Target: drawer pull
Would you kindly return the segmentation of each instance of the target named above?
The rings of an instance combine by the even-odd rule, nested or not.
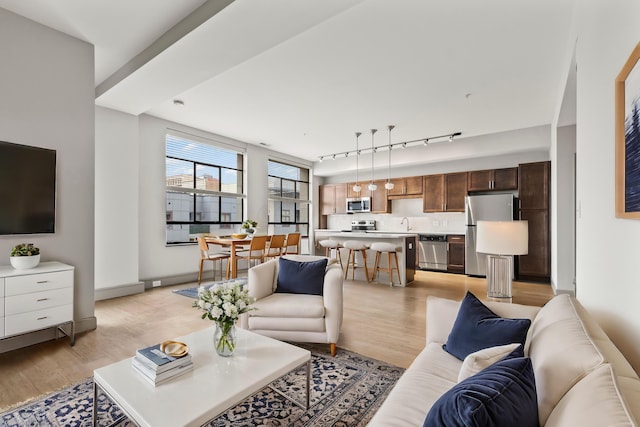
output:
[[[43,316],[45,317],[40,317],[36,319],[38,320],[43,320],[48,318],[48,316]]]
[[[38,284],[42,284],[50,282],[48,280],[44,280],[43,281],[39,281],[35,282]]]
[[[46,301],[50,299],[48,298],[41,298],[36,300],[38,302]]]

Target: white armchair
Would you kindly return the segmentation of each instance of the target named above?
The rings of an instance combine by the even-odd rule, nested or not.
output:
[[[254,306],[257,310],[249,311],[240,317],[240,327],[267,336],[284,341],[322,343],[330,343],[331,354],[335,355],[343,317],[343,280],[341,267],[333,260],[329,260],[324,276],[323,295],[315,295],[284,293],[276,293],[279,263],[278,258],[253,267],[248,272],[248,284],[249,294],[256,299]],[[325,257],[313,256],[287,255],[283,258],[301,262],[316,261]]]

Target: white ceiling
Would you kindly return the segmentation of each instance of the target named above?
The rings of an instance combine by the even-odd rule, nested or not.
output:
[[[386,126],[394,124],[392,143],[461,131],[463,138],[552,123],[565,85],[573,0],[225,0],[211,1],[193,0],[0,0],[0,6],[95,45],[97,104],[133,114],[146,113],[253,144],[267,144],[271,149],[313,161],[325,154],[355,149],[354,132],[381,129],[376,145],[388,143]],[[182,109],[173,105],[174,98],[184,101]]]

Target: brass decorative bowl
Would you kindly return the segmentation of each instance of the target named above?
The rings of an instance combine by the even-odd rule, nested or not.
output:
[[[246,233],[234,233],[233,235],[232,233],[232,238],[237,239],[244,239],[248,236],[247,235]]]
[[[164,341],[161,345],[160,350],[166,354],[173,357],[180,357],[185,356],[188,352],[188,346],[182,342],[174,341]]]

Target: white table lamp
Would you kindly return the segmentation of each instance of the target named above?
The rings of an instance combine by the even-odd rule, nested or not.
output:
[[[528,251],[528,221],[477,221],[477,242],[476,251],[487,254],[487,296],[494,298],[512,298],[512,265],[513,255],[526,255]]]

